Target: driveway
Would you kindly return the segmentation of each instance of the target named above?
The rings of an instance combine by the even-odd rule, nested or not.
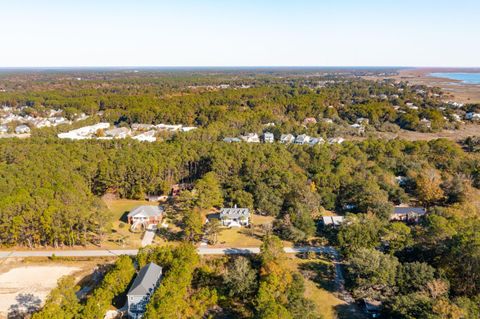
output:
[[[148,245],[152,244],[154,238],[156,233],[157,228],[156,225],[152,224],[150,224],[147,228],[144,234],[141,244],[142,247],[148,246]]]

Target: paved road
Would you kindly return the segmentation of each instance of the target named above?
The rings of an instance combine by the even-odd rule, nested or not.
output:
[[[24,257],[49,257],[53,255],[60,257],[104,257],[124,255],[136,255],[139,251],[136,249],[120,250],[110,250],[105,249],[101,250],[72,250],[38,251],[33,250],[27,251],[0,251],[0,259]],[[230,248],[218,248],[200,247],[197,252],[201,255],[211,255],[234,254],[255,254],[260,252],[260,247]],[[307,247],[285,247],[284,249],[286,253],[298,253],[310,251],[317,252],[334,253],[335,249],[331,247]]]

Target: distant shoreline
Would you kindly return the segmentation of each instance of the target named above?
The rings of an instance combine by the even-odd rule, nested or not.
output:
[[[451,95],[446,98],[456,102],[465,103],[480,103],[480,84],[476,84],[464,83],[460,80],[452,79],[444,77],[440,77],[432,76],[432,73],[457,73],[461,72],[466,73],[480,73],[480,68],[412,68],[408,69],[400,70],[398,76],[388,77],[397,81],[407,81],[413,84],[430,86],[431,87],[439,87]]]

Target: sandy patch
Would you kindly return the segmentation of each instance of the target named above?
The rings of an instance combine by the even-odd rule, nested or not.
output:
[[[57,281],[60,277],[73,274],[81,268],[57,265],[49,265],[47,266],[24,266],[11,269],[4,273],[0,274],[0,318],[7,318],[8,313],[16,309],[23,311],[37,308],[42,305],[51,290],[57,285]]]

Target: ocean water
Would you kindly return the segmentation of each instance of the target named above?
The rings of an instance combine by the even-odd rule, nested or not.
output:
[[[438,77],[452,79],[461,81],[466,84],[480,84],[480,73],[432,73],[429,75],[436,77]]]

